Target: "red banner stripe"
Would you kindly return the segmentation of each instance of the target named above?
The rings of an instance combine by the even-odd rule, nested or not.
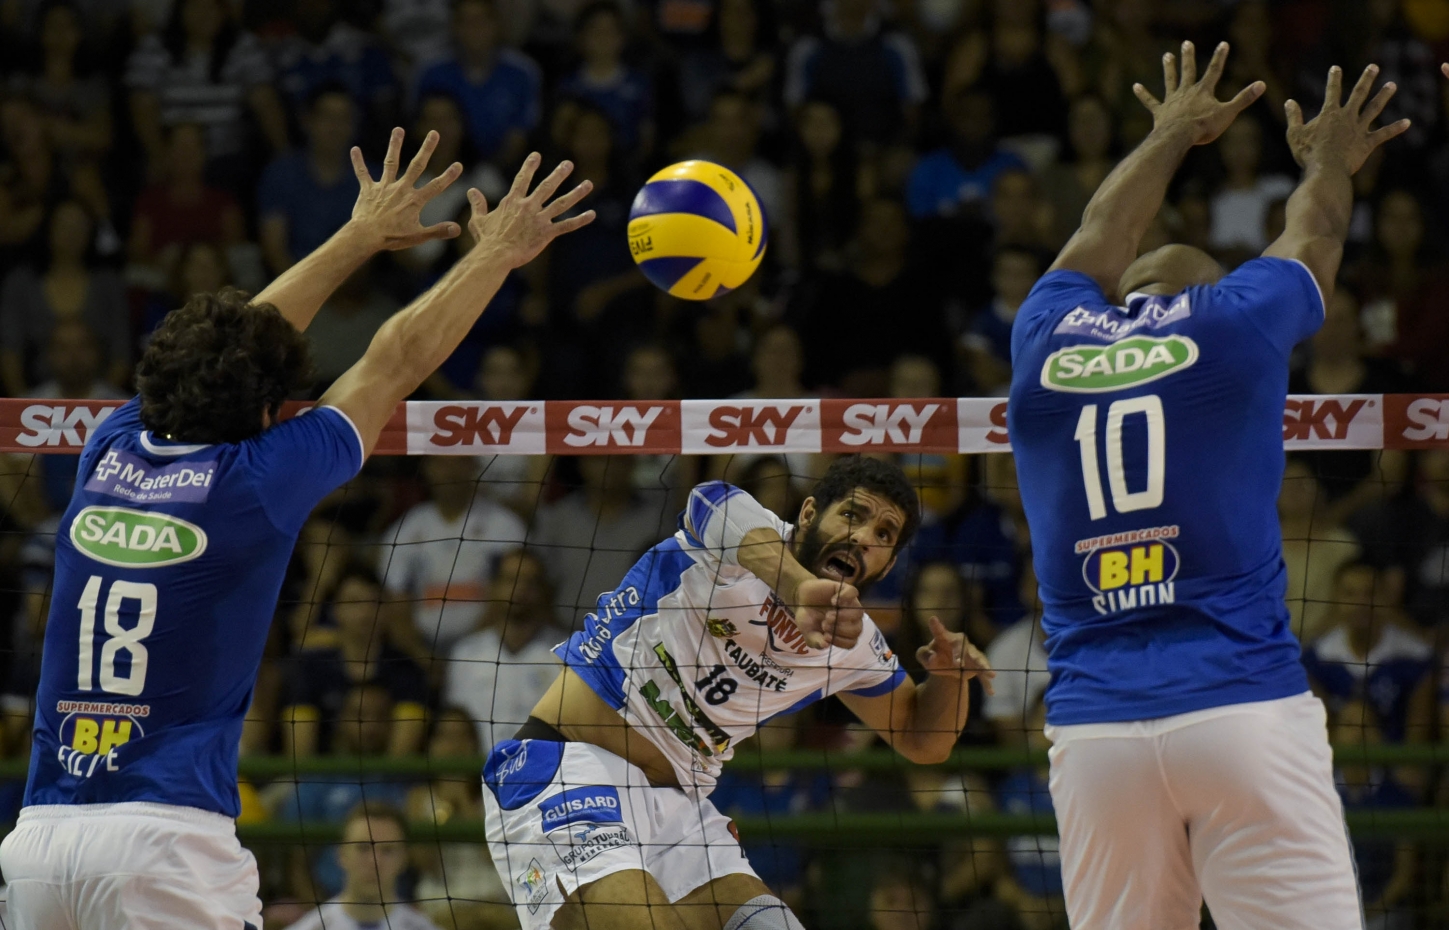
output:
[[[842,399],[541,402],[406,402],[389,420],[377,445],[376,454],[710,454],[762,452],[833,452],[983,453],[1008,450],[1005,401],[998,398],[928,398],[920,399]],[[1285,448],[1378,449],[1449,448],[1449,395],[1296,395],[1288,398],[1283,417]],[[122,403],[117,401],[0,399],[0,453],[77,454],[91,431]],[[290,403],[283,414],[290,417],[309,404]]]

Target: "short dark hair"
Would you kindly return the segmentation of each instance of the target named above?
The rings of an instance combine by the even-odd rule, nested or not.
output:
[[[838,501],[847,499],[858,487],[879,495],[901,509],[905,520],[894,548],[897,553],[908,544],[920,525],[921,515],[918,496],[901,469],[893,463],[858,455],[851,455],[835,460],[816,484],[811,493],[819,513]]]
[[[285,400],[311,383],[311,360],[307,339],[269,303],[251,303],[249,293],[226,287],[217,293],[193,295],[183,307],[169,314],[153,335],[136,369],[136,380],[141,399],[141,421],[150,431],[173,440],[195,443],[237,443],[261,433],[264,412],[276,419]]]

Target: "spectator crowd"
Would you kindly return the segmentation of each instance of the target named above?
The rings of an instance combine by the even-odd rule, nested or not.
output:
[[[1183,38],[1234,43],[1225,92],[1261,78],[1268,91],[1220,140],[1191,154],[1143,248],[1183,241],[1234,265],[1256,254],[1279,233],[1296,171],[1283,139],[1286,98],[1315,109],[1329,63],[1353,73],[1372,60],[1401,89],[1383,118],[1413,117],[1411,134],[1375,154],[1355,179],[1356,204],[1343,272],[1321,331],[1294,353],[1294,393],[1449,392],[1449,155],[1449,0],[290,0],[0,0],[0,378],[7,397],[124,398],[150,332],[191,294],[232,285],[256,292],[347,222],[357,190],[348,149],[379,157],[391,126],[441,135],[432,170],[460,160],[464,177],[428,207],[424,223],[461,217],[468,186],[496,199],[529,150],[575,163],[599,218],[514,274],[418,398],[479,400],[1001,396],[1009,383],[1011,321],[1103,179],[1152,126],[1130,86],[1160,84],[1160,56]],[[795,454],[704,458],[655,456],[378,458],[312,515],[294,555],[242,741],[245,756],[475,757],[512,734],[559,669],[551,652],[645,549],[667,536],[691,484],[723,476],[790,521],[824,462]],[[1292,623],[1339,745],[1440,741],[1449,705],[1449,450],[1328,452],[1291,455],[1279,503]],[[339,847],[258,847],[269,926],[515,927],[506,889],[480,844],[407,841],[407,823],[475,821],[482,813],[476,777],[301,776],[243,785],[243,823],[323,820],[344,825]],[[1029,539],[1010,456],[911,455],[899,460],[919,490],[926,521],[890,576],[868,594],[871,613],[909,669],[933,614],[983,647],[1000,673],[995,697],[978,694],[962,745],[1042,748],[1046,663]],[[1044,930],[1065,925],[1054,839],[974,836],[896,851],[820,848],[745,836],[755,868],[812,926],[832,930]],[[763,268],[741,289],[697,305],[659,294],[634,268],[624,232],[634,192],[659,166],[697,156],[729,166],[754,187],[772,231]],[[0,457],[0,760],[26,758],[58,518],[74,485],[74,458]],[[731,816],[872,812],[962,814],[1051,812],[1044,770],[945,772],[903,766],[893,771],[729,772],[714,799]],[[471,245],[466,236],[379,257],[347,280],[311,325],[317,396],[361,355],[381,322],[435,281]],[[1440,848],[1369,838],[1355,845],[1371,926],[1399,930],[1449,919],[1449,867]],[[1344,764],[1339,783],[1349,811],[1449,802],[1432,769]],[[874,741],[832,700],[763,728],[761,748],[865,749]],[[20,786],[0,781],[0,822],[14,820]]]

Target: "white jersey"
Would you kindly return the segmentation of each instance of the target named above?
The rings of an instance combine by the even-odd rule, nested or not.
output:
[[[772,527],[787,541],[794,531],[744,492],[722,482],[709,482],[693,489],[676,535],[646,552],[614,590],[599,596],[596,610],[585,618],[584,629],[554,649],[557,655],[669,759],[684,790],[708,795],[735,746],[770,718],[797,711],[833,693],[848,692],[864,696],[885,695],[900,686],[906,675],[869,617],[855,648],[809,649],[790,612],[769,585],[737,564],[737,548],[745,533],[757,527]]]

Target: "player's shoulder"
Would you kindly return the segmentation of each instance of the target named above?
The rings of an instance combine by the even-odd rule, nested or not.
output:
[[[317,406],[302,411],[297,415],[267,428],[238,444],[252,462],[259,463],[281,461],[294,466],[296,462],[295,456],[315,452],[320,443],[336,443],[340,453],[355,458],[357,467],[361,468],[365,447],[360,432],[347,414],[335,406]]]
[[[1084,273],[1068,269],[1053,269],[1044,274],[1032,288],[1018,310],[1012,326],[1012,346],[1014,354],[1027,344],[1056,335],[1093,335],[1097,332],[1107,332],[1121,325],[1113,322],[1114,318],[1126,313],[1126,309],[1112,306],[1095,280]]]
[[[133,432],[138,433],[145,429],[141,418],[141,398],[136,395],[115,408],[90,431],[87,437],[87,448],[93,443],[105,443],[118,436]]]
[[[1262,256],[1245,262],[1226,275],[1218,284],[1198,290],[1211,297],[1218,297],[1242,295],[1250,298],[1256,296],[1271,300],[1281,299],[1285,290],[1293,291],[1321,311],[1324,303],[1322,292],[1317,280],[1307,266],[1299,259],[1271,256]]]

